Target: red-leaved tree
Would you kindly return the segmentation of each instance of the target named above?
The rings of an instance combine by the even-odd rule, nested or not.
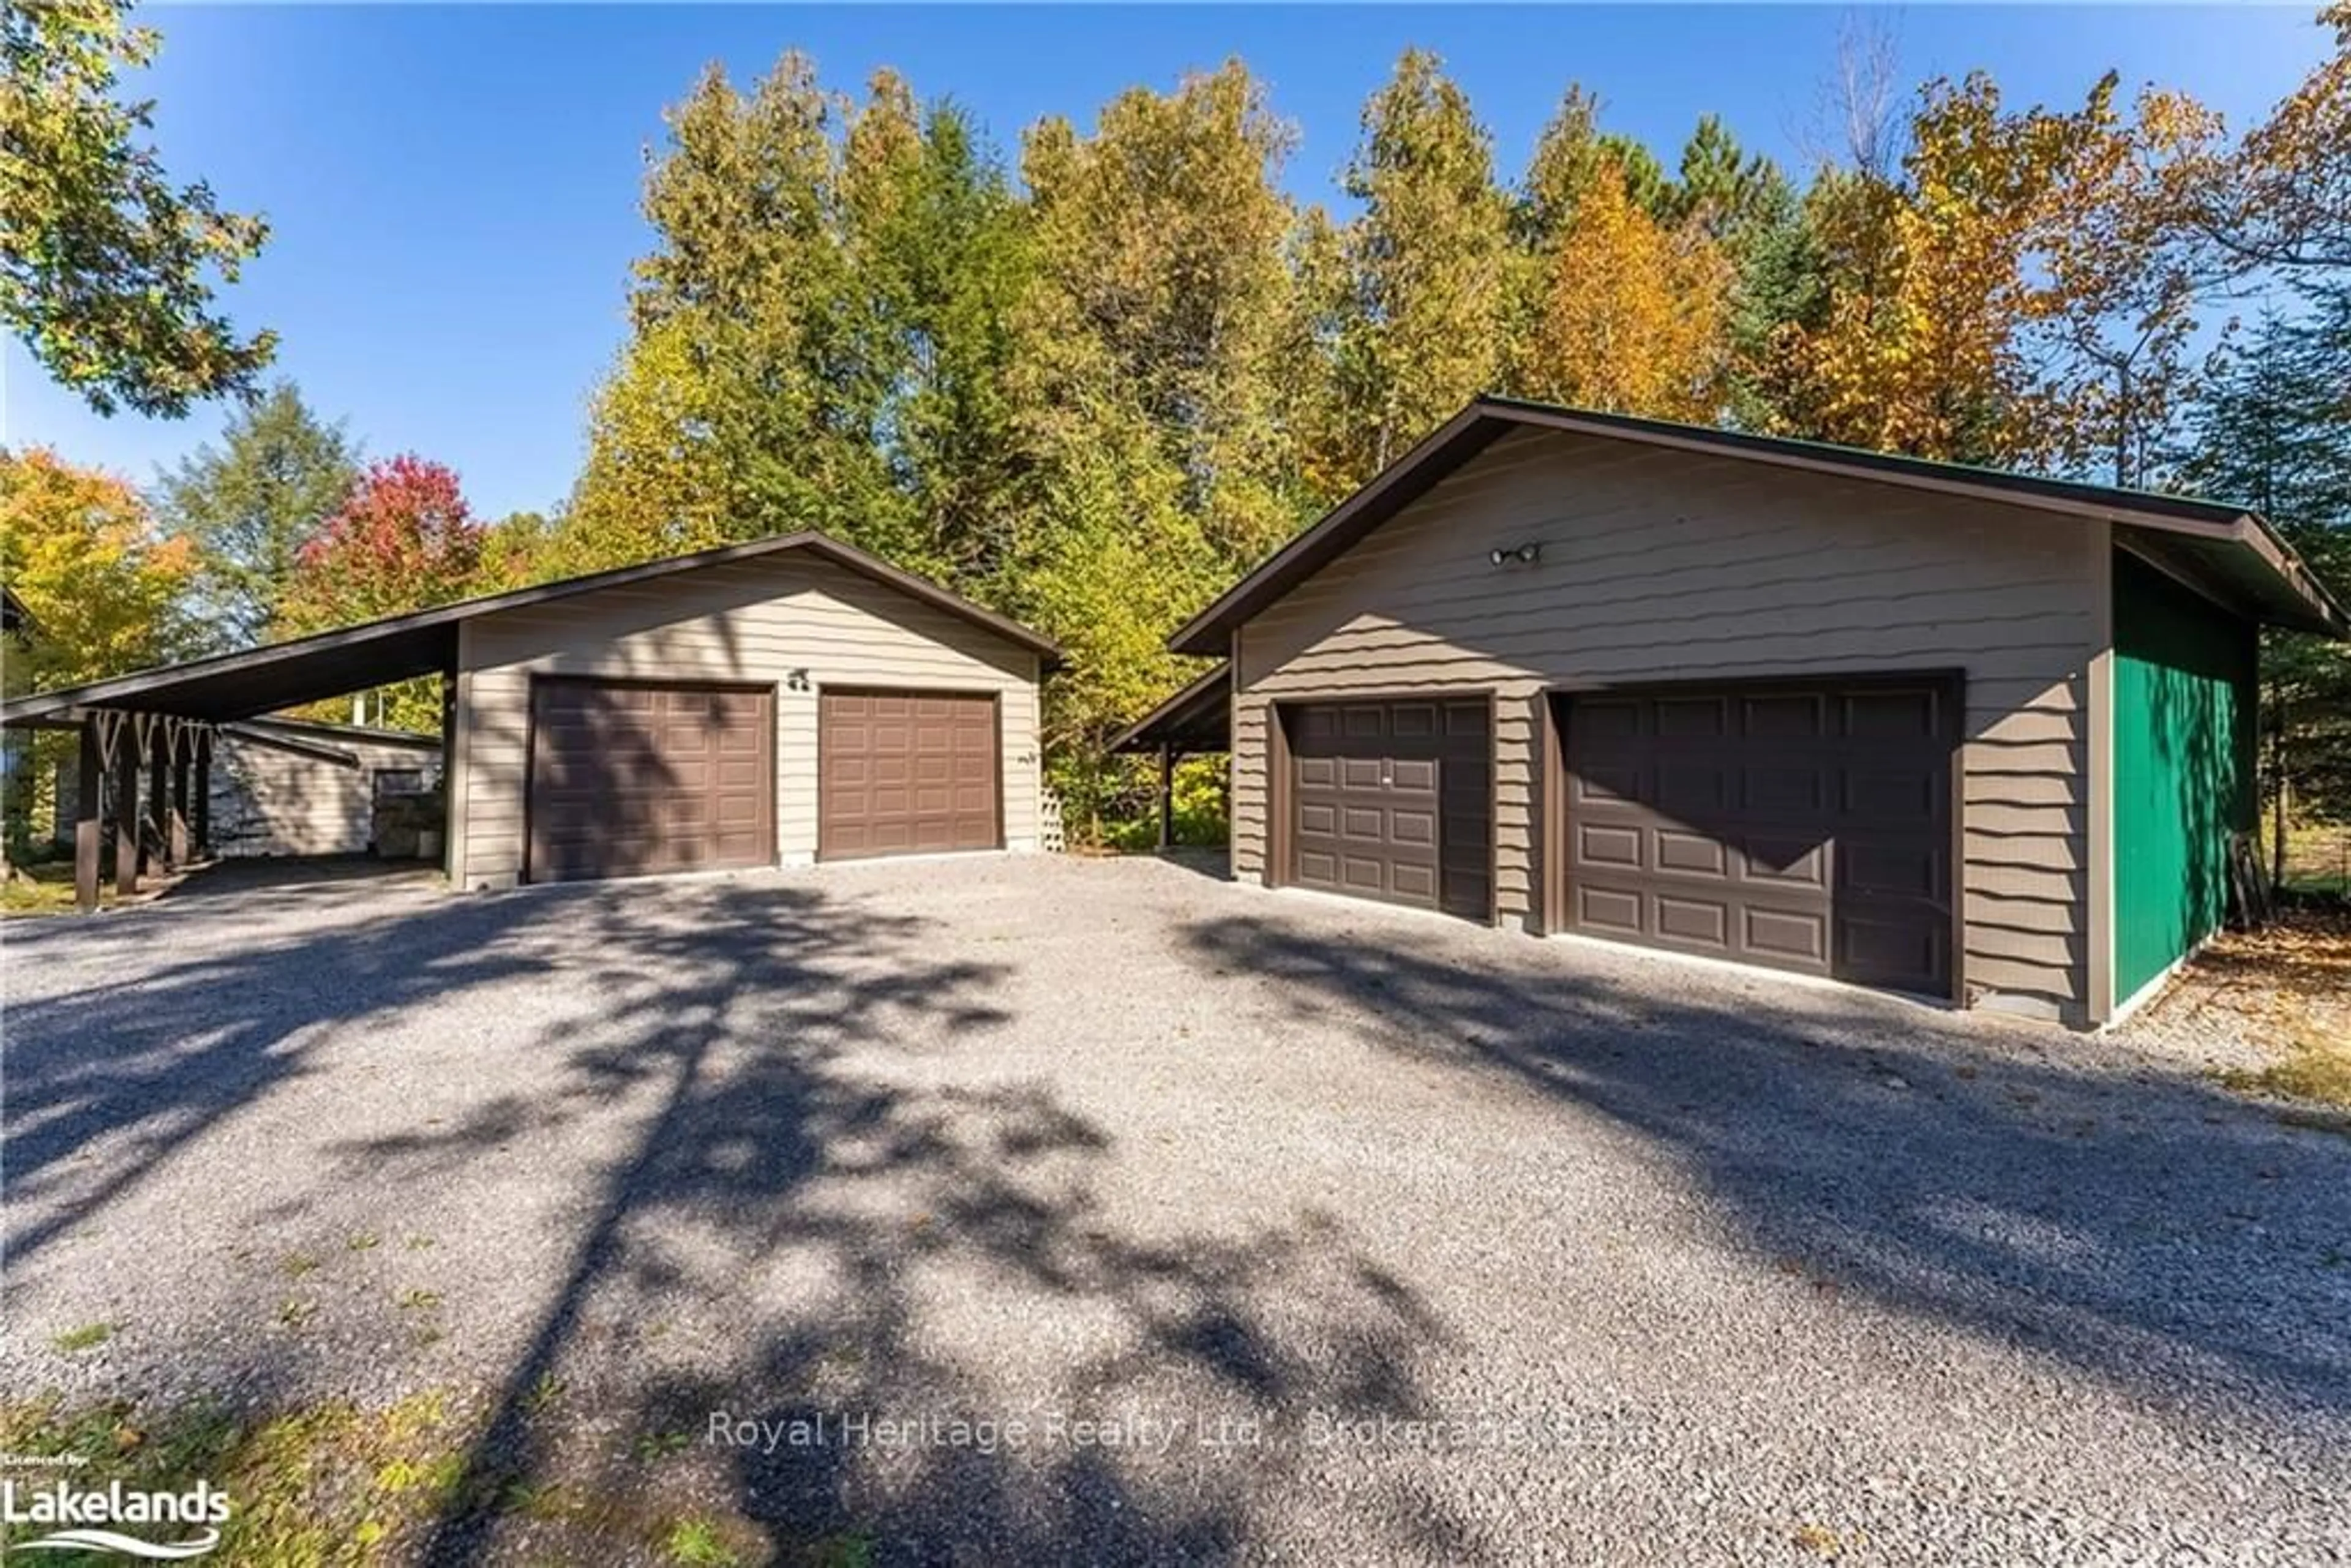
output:
[[[486,529],[472,517],[455,473],[446,465],[403,455],[370,465],[343,506],[298,553],[280,610],[277,635],[290,636],[327,630],[453,601],[476,591]],[[357,711],[372,721],[431,732],[440,724],[436,683],[428,680],[387,689]],[[319,705],[317,717],[346,716],[355,710],[337,703]]]
[[[281,612],[283,636],[319,631],[444,603],[466,596],[475,582],[486,529],[472,517],[455,473],[445,465],[404,455],[369,466],[346,503],[299,551]]]

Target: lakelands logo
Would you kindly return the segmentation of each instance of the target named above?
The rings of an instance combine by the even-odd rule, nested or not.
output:
[[[231,1510],[230,1499],[204,1480],[180,1492],[126,1490],[119,1480],[103,1490],[80,1489],[63,1482],[36,1488],[0,1479],[0,1521],[11,1526],[62,1527],[33,1539],[12,1542],[15,1551],[76,1551],[110,1552],[152,1561],[176,1561],[201,1557],[217,1547]],[[115,1526],[152,1527],[162,1523],[197,1531],[185,1539],[158,1542],[123,1532]]]

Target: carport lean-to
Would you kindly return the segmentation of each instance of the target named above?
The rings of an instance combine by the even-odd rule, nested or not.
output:
[[[103,780],[112,781],[112,882],[120,896],[136,893],[141,874],[152,862],[174,870],[212,849],[209,799],[215,735],[226,727],[286,707],[438,673],[442,677],[444,749],[453,716],[456,617],[444,612],[376,623],[19,699],[0,709],[8,728],[68,728],[79,733],[73,816],[76,904],[84,913],[98,908],[108,824],[102,818]],[[139,817],[142,784],[148,809],[144,832]]]
[[[1061,655],[1050,640],[936,585],[821,535],[799,532],[500,593],[282,643],[16,699],[0,706],[5,727],[78,729],[81,768],[73,803],[78,904],[99,905],[104,779],[112,779],[117,886],[134,891],[149,855],[175,867],[211,838],[204,808],[214,734],[285,708],[420,678],[438,679],[446,807],[444,861],[452,885],[494,889],[526,881],[770,863],[842,855],[1036,846],[1038,684]],[[862,727],[821,721],[852,707],[870,716]]]

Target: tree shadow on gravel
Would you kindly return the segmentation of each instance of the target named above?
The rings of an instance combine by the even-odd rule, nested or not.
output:
[[[419,1560],[653,1560],[665,1521],[706,1515],[756,1529],[778,1560],[1196,1562],[1239,1553],[1298,1454],[1280,1435],[1308,1409],[1407,1416],[1420,1409],[1415,1360],[1446,1333],[1409,1291],[1353,1249],[1337,1224],[1309,1214],[1238,1237],[1122,1221],[1094,1194],[1113,1140],[1034,1082],[970,1081],[965,1057],[1012,1023],[995,1000],[1005,970],[952,957],[933,922],[767,890],[722,890],[695,901],[602,901],[574,911],[567,939],[611,968],[600,1017],[537,1041],[547,1065],[529,1100],[494,1099],[452,1127],[409,1127],[330,1149],[332,1182],[464,1184],[513,1148],[601,1143],[610,1155],[590,1200],[564,1226],[560,1282],[536,1303],[529,1342],[508,1363]],[[1366,1537],[1461,1562],[1479,1555],[1469,1530],[1423,1501],[1364,1513]],[[829,1425],[826,1446],[713,1440],[718,1414],[768,1432],[795,1417]],[[885,1427],[994,1420],[997,1443],[890,1439]],[[1096,1441],[1075,1422],[1183,1424],[1158,1446]],[[552,1496],[577,1506],[517,1509],[513,1500]]]
[[[2035,1348],[2158,1396],[2193,1380],[2301,1408],[2351,1414],[2351,1160],[2339,1139],[2287,1135],[2259,1108],[2174,1079],[2069,1067],[2064,1058],[2106,1050],[2095,1040],[2050,1032],[2040,1046],[1906,1043],[1917,1032],[1959,1033],[1896,999],[1797,991],[1740,1011],[1674,999],[1668,968],[1638,990],[1575,967],[1568,952],[1526,945],[1471,967],[1390,939],[1266,916],[1194,924],[1185,939],[1216,970],[1270,978],[1297,1013],[1403,1056],[1506,1077],[1531,1092],[1599,1113],[1684,1162],[1765,1268],[1775,1264],[1995,1341]]]
[[[7,939],[9,965],[22,974],[64,959],[97,971],[90,982],[10,1000],[0,1056],[6,1089],[5,1134],[9,1201],[6,1251],[19,1268],[66,1230],[91,1222],[192,1142],[313,1067],[326,1025],[379,1019],[543,967],[537,929],[597,894],[559,890],[523,900],[437,900],[338,925],[287,927],[183,960],[155,961],[196,914],[147,909]],[[335,897],[365,898],[363,883],[332,883]]]

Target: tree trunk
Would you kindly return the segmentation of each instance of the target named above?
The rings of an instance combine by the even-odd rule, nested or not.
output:
[[[2273,816],[2272,888],[2274,898],[2284,887],[2287,845],[2287,817],[2290,795],[2287,779],[2287,705],[2282,692],[2274,704],[2272,759],[2273,774]]]

